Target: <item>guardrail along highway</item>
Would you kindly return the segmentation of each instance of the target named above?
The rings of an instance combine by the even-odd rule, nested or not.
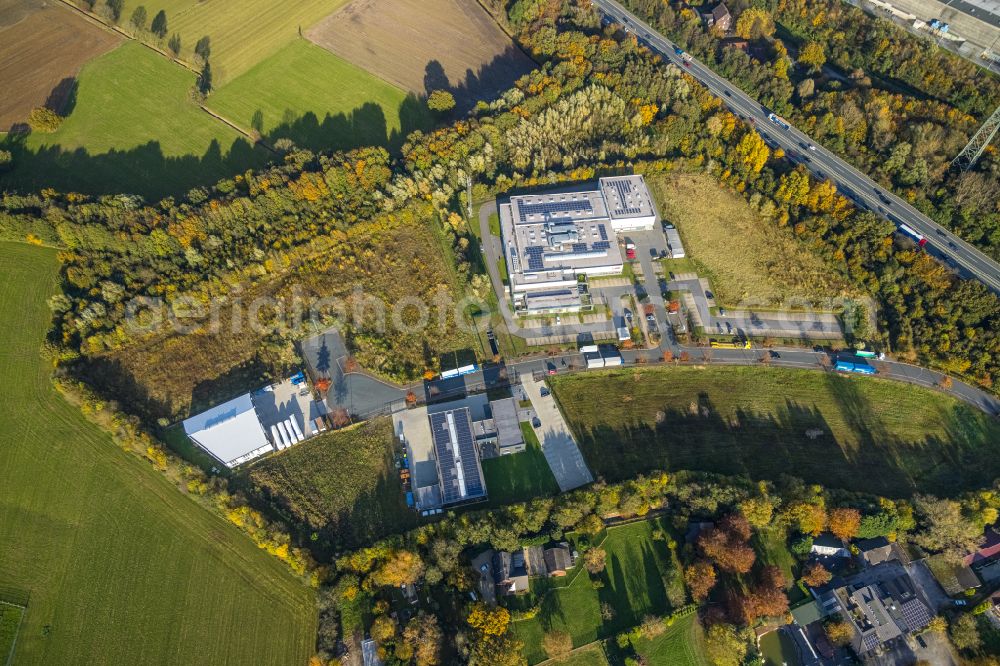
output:
[[[810,137],[792,126],[772,121],[767,110],[732,83],[688,55],[675,52],[677,46],[614,0],[593,0],[594,5],[608,19],[620,24],[665,60],[681,67],[723,101],[729,109],[755,125],[757,130],[771,146],[780,146],[788,156],[794,155],[818,178],[832,180],[840,193],[845,194],[857,204],[882,216],[897,226],[906,225],[926,239],[925,250],[954,268],[963,277],[976,279],[1000,295],[1000,264],[921,213],[910,204],[874,182],[864,174],[821,146],[814,143]]]

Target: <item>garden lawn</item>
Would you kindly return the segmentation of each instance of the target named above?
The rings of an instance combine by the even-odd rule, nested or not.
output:
[[[7,389],[0,398],[0,590],[20,590],[27,605],[15,648],[18,665],[77,663],[110,664],[304,664],[314,650],[316,614],[314,593],[279,561],[265,553],[235,527],[186,496],[152,466],[120,448],[55,392],[49,378],[53,366],[39,354],[52,316],[45,302],[55,290],[59,270],[55,251],[24,244],[0,243],[0,317],[6,323],[0,331],[0,374]]]
[[[241,127],[257,129],[271,142],[280,138],[289,138],[298,146],[327,151],[373,145],[398,148],[409,131],[431,128],[432,119],[426,105],[414,96],[378,78],[353,64],[303,39],[296,39],[271,56],[213,93],[206,102],[210,108]]]
[[[756,366],[752,367],[667,367],[581,373],[551,378],[554,392],[594,474],[616,482],[653,469],[673,470],[688,469],[772,479],[786,473],[831,487],[905,497],[917,491],[953,496],[965,489],[986,486],[1000,473],[1000,424],[980,411],[933,390],[878,378],[848,377],[817,371]]]
[[[834,268],[802,245],[789,230],[777,227],[772,221],[764,219],[740,196],[721,187],[714,178],[705,174],[678,174],[651,177],[648,182],[664,220],[675,224],[682,237],[689,260],[677,265],[670,261],[663,263],[669,271],[696,270],[701,277],[710,279],[717,300],[720,304],[734,307],[743,302],[755,305],[775,305],[796,298],[816,303],[852,292],[846,280],[837,275]]]
[[[534,497],[558,494],[559,487],[543,454],[536,435],[530,423],[522,422],[520,425],[526,445],[525,451],[481,461],[490,503],[499,506],[528,500]]]
[[[154,200],[170,194],[183,194],[196,185],[209,185],[222,178],[266,162],[272,155],[261,148],[253,147],[243,135],[202,110],[190,98],[196,75],[141,45],[130,41],[86,64],[80,72],[77,99],[69,115],[54,133],[31,133],[23,144],[13,134],[0,144],[14,152],[14,168],[0,178],[0,187],[35,190],[45,187],[88,193],[135,193]]]
[[[532,579],[532,595],[540,594],[540,598],[527,600],[539,603],[541,610],[534,618],[514,623],[517,637],[525,643],[524,654],[532,665],[546,658],[540,643],[545,633],[554,630],[566,631],[572,636],[574,646],[580,646],[610,636],[639,624],[646,614],[663,615],[670,610],[663,578],[669,556],[665,542],[652,539],[654,529],[664,529],[659,518],[608,529],[606,538],[601,545],[607,552],[606,569],[597,578],[603,582],[602,589],[595,589],[588,573],[580,568],[568,574],[575,577],[571,583],[563,587],[555,587],[545,579]],[[612,620],[604,621],[601,614],[601,602],[607,602],[616,612]]]
[[[12,663],[12,657],[20,624],[23,616],[23,608],[19,606],[10,604],[0,601],[0,659],[5,665]]]
[[[390,420],[383,418],[346,429],[324,433],[253,465],[246,474],[253,492],[276,508],[307,532],[317,532],[337,549],[359,547],[389,534],[406,531],[417,525],[417,512],[407,508],[398,473],[393,462],[393,439]]]
[[[652,639],[640,638],[635,648],[640,657],[644,658],[647,666],[708,666],[708,661],[704,652],[704,633],[696,612],[676,620],[663,634]]]

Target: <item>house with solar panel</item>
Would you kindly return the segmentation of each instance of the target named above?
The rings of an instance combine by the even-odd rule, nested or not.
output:
[[[654,229],[657,218],[651,196],[641,175],[600,178],[597,189],[512,196],[509,201],[499,206],[501,236],[511,298],[516,312],[524,314],[565,313],[582,311],[590,307],[589,295],[578,277],[621,274],[625,263],[616,236],[621,232]]]
[[[889,561],[872,566],[846,579],[834,579],[831,583],[811,590],[820,614],[825,617],[838,615],[853,627],[852,647],[861,658],[881,653],[901,638],[915,633],[926,627],[934,616],[932,607],[922,591],[899,562]],[[810,623],[819,618],[809,618]]]

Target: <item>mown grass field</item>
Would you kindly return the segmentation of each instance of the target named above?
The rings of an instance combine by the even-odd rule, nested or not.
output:
[[[701,277],[710,278],[718,303],[733,306],[748,300],[760,305],[775,305],[794,298],[817,302],[853,292],[846,281],[835,274],[821,258],[803,249],[790,230],[777,227],[772,221],[763,219],[739,196],[720,187],[714,178],[705,174],[677,174],[650,178],[648,183],[664,220],[675,224],[682,237],[689,262]],[[671,271],[671,261],[665,264]]]
[[[24,609],[20,606],[10,604],[0,601],[0,661],[4,664],[12,663],[11,660],[15,650],[17,634],[23,617]]]
[[[206,185],[247,168],[262,164],[274,156],[260,148],[253,147],[240,133],[198,108],[188,95],[195,82],[195,75],[136,42],[127,42],[112,51],[89,62],[80,72],[75,107],[54,133],[33,133],[25,139],[12,135],[0,143],[14,153],[14,168],[0,177],[0,188],[31,190],[47,187],[89,193],[137,193],[153,200],[169,194],[183,194],[196,185]]]
[[[231,525],[190,500],[148,464],[123,451],[54,392],[50,382],[51,364],[39,354],[51,318],[46,299],[55,291],[58,269],[55,251],[22,244],[0,243],[0,316],[5,323],[0,332],[0,373],[7,388],[0,397],[0,587],[23,590],[28,601],[16,648],[18,665],[67,663],[124,664],[304,664],[314,649],[316,615],[314,594],[276,559],[267,555]]]
[[[568,586],[556,586],[545,580],[532,580],[532,595],[542,594],[540,600],[541,610],[536,617],[514,623],[515,633],[525,644],[524,653],[530,664],[547,658],[540,644],[545,633],[554,630],[566,631],[572,636],[574,646],[580,646],[610,636],[639,624],[646,614],[665,615],[670,608],[663,580],[669,556],[665,542],[653,539],[653,530],[661,526],[659,519],[634,523],[609,529],[602,545],[607,554],[606,569],[598,577],[603,583],[602,589],[595,589],[587,572],[581,570]],[[607,602],[615,611],[614,617],[607,622],[601,618],[601,602]]]
[[[527,500],[535,497],[558,494],[559,488],[542,451],[536,435],[530,423],[521,423],[522,433],[527,447],[523,452],[482,461],[483,471],[490,502],[496,507]]]
[[[882,379],[838,376],[828,372],[759,367],[680,367],[586,373],[552,378],[553,389],[595,475],[618,481],[650,469],[692,469],[772,479],[784,473],[832,487],[902,496],[920,491],[952,496],[966,488],[987,486],[1000,472],[1000,424],[972,407],[931,390]]]
[[[211,61],[214,80],[217,86],[233,79],[275,53],[288,43],[299,37],[302,31],[345,4],[348,0],[299,0],[295,2],[272,2],[268,0],[214,0],[207,2],[200,0],[126,0],[122,15],[124,24],[138,5],[145,6],[150,19],[161,9],[165,10],[170,34],[179,34],[182,42],[181,58],[192,60],[194,46],[201,37],[208,36],[211,42]]]
[[[389,534],[405,531],[417,525],[417,512],[407,508],[398,474],[392,459],[392,432],[390,420],[383,418],[344,430],[325,433],[262,461],[245,473],[253,491],[308,531],[315,531],[337,548],[359,547]]]
[[[650,666],[707,666],[708,662],[704,650],[704,631],[696,613],[677,619],[663,634],[652,639],[641,638],[636,646],[636,652]]]
[[[370,145],[400,146],[408,133],[416,129],[428,129],[434,123],[425,104],[414,96],[376,77],[357,66],[303,39],[296,39],[213,93],[206,104],[214,111],[243,127],[256,129],[271,141],[284,137],[293,140],[299,146],[319,150],[344,149]]]

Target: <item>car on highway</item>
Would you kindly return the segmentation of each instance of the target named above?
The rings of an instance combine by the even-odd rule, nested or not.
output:
[[[689,61],[684,61],[683,65],[685,66],[683,67],[690,68],[691,66],[691,65]]]
[[[728,97],[730,97],[732,96],[730,91],[727,89],[725,90],[724,91],[724,95]]]
[[[770,358],[780,358],[780,353],[776,351],[770,349],[769,354]]]
[[[817,149],[815,145],[813,144],[809,144],[807,148],[811,151],[816,151]]]
[[[656,318],[654,314],[647,314],[646,317],[647,322],[654,323],[656,322]]]

